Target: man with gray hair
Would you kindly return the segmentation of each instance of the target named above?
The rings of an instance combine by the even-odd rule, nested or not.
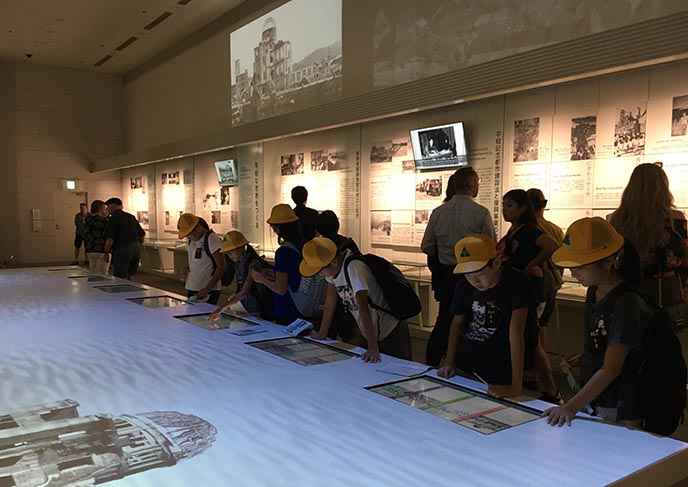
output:
[[[454,249],[456,242],[470,234],[485,234],[495,239],[494,225],[489,210],[474,201],[479,189],[479,176],[472,167],[462,167],[455,172],[451,179],[454,184],[455,194],[450,200],[434,209],[430,216],[421,244],[421,249],[428,257],[428,264],[433,275],[432,279],[435,298],[439,303],[439,310],[435,324],[428,341],[426,352],[426,364],[433,366],[438,366],[447,349],[450,325],[452,319],[451,306],[453,295],[459,276],[452,271],[457,264]]]
[[[140,247],[146,234],[134,216],[122,210],[122,200],[114,197],[106,201],[109,218],[105,228],[106,241],[104,246],[105,262],[109,262],[109,256],[112,252],[112,259],[113,275],[120,278],[129,279],[138,269],[140,258]]]

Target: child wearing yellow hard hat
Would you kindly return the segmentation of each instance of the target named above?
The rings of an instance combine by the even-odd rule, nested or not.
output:
[[[567,370],[573,365],[580,365],[583,388],[563,405],[547,409],[543,414],[551,425],[570,425],[577,412],[586,409],[607,420],[637,427],[641,425],[643,417],[643,388],[640,382],[640,368],[643,362],[643,339],[648,324],[652,319],[652,312],[643,298],[635,289],[640,281],[641,268],[639,258],[632,244],[628,242],[604,219],[595,217],[577,220],[568,228],[561,246],[552,256],[553,262],[560,267],[569,268],[574,278],[587,287],[584,326],[585,345],[583,354],[563,362],[562,367]]]
[[[445,364],[438,371],[438,375],[447,378],[451,377],[461,370],[488,384],[488,393],[497,397],[510,397],[519,395],[522,391],[523,371],[533,366],[537,341],[537,299],[527,273],[510,267],[503,267],[497,255],[495,242],[491,237],[483,234],[473,234],[459,240],[454,246],[457,263],[453,273],[463,274],[465,278],[456,285],[451,310],[453,315]]]
[[[242,233],[237,230],[233,230],[224,235],[220,251],[229,255],[235,266],[236,292],[229,297],[226,303],[218,307],[210,316],[208,320],[215,320],[222,311],[239,302],[248,313],[254,316],[258,316],[263,319],[270,320],[274,318],[274,302],[272,292],[263,285],[255,282],[251,274],[251,270],[261,271],[268,266],[261,258]]]
[[[221,277],[226,268],[226,263],[220,252],[221,240],[209,227],[205,220],[191,213],[185,213],[180,216],[177,226],[179,239],[187,239],[188,267],[185,271],[185,286],[188,296],[198,300],[202,300],[212,304],[217,304],[221,290]]]

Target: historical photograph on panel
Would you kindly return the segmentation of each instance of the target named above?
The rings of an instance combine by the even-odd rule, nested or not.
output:
[[[279,115],[334,101],[342,97],[342,85],[341,0],[292,0],[287,3],[237,30],[230,34],[230,65],[232,125],[238,125]],[[312,25],[304,25],[304,12],[308,12],[308,19],[319,19]]]
[[[585,116],[571,119],[571,127],[570,160],[587,160],[594,159],[596,146],[596,116]]]
[[[416,200],[431,200],[440,199],[443,193],[442,188],[442,180],[440,174],[435,177],[419,177],[416,181]]]
[[[141,176],[138,176],[130,178],[130,185],[131,189],[139,189],[143,187],[142,180],[143,182],[143,177]]]
[[[529,118],[530,119],[514,120],[513,162],[519,162],[534,161],[538,160],[539,137],[540,121],[539,117]]]
[[[222,224],[221,211],[211,211],[211,223],[214,224]]]
[[[406,154],[407,142],[394,143],[390,140],[385,142],[374,143],[371,147],[370,158],[370,163],[381,163],[392,162],[392,158],[396,156],[405,156]]]
[[[410,173],[415,172],[415,161],[412,159],[408,160],[403,160],[402,163],[402,173]]]
[[[371,237],[374,241],[376,237],[383,236],[390,236],[391,232],[392,225],[391,220],[391,211],[371,211],[371,224],[370,222]]]
[[[328,156],[328,171],[333,171],[345,169],[348,169],[349,166],[345,151],[333,149],[329,151]]]
[[[324,150],[320,150],[316,151],[311,151],[310,153],[311,161],[310,166],[312,171],[326,171],[328,164],[328,153]]]
[[[304,173],[303,157],[299,159],[296,154],[287,154],[281,156],[281,163],[280,168],[281,176],[286,176],[300,174]]]
[[[224,206],[226,206],[230,205],[230,187],[224,186],[220,188],[220,200],[221,198],[220,204]]]
[[[137,211],[137,221],[143,226],[148,226],[149,224],[149,215],[148,211]]]
[[[429,218],[430,210],[425,209],[427,210],[415,210],[415,224],[427,224],[429,220]]]
[[[172,172],[162,173],[162,184],[176,185],[180,184],[180,173],[179,171],[176,171]]]
[[[688,133],[688,95],[675,97],[673,99],[671,133],[672,137],[686,136]]]
[[[646,117],[646,108],[644,103],[642,106],[630,104],[622,107],[617,107],[617,116],[615,124],[614,143],[614,156],[633,155],[639,155],[644,153],[645,143]]]
[[[218,191],[210,192],[208,189],[203,195],[202,200],[203,208],[217,209],[219,208],[218,195]]]
[[[67,398],[2,412],[4,439],[10,447],[1,449],[0,460],[3,465],[2,484],[9,486],[83,486],[109,483],[133,475],[147,477],[155,485],[155,474],[151,477],[145,471],[173,466],[202,454],[216,442],[217,430],[211,423],[197,416],[170,410],[163,410],[130,414],[116,414],[97,412],[80,415],[77,401]]]

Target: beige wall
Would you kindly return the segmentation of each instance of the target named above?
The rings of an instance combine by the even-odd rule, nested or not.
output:
[[[127,151],[134,151],[214,132],[230,126],[229,51],[228,30],[210,38],[130,82],[125,87]]]
[[[3,237],[0,241],[0,265],[12,254],[18,258],[19,248],[19,218],[17,192],[17,168],[15,148],[15,108],[14,104],[15,96],[14,67],[11,63],[0,62],[0,110],[0,170],[3,174],[0,178],[0,206],[2,210],[2,219]]]
[[[55,262],[55,211],[52,193],[59,191],[61,179],[82,180],[81,190],[87,193],[88,200],[103,199],[121,194],[121,171],[93,175],[89,173],[89,164],[93,160],[122,152],[124,148],[123,89],[120,77],[95,73],[26,64],[12,65],[14,87],[13,118],[10,131],[16,133],[16,142],[11,151],[16,161],[14,183],[16,194],[16,226],[19,237],[18,248],[15,252],[22,263]],[[30,209],[41,209],[42,222],[40,231],[32,231]],[[6,123],[7,117],[0,116],[1,123]]]

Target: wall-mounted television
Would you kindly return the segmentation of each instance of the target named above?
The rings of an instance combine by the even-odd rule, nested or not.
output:
[[[410,131],[411,141],[416,170],[438,170],[468,165],[468,161],[464,133],[463,121],[450,124],[413,130]]]
[[[234,186],[238,185],[238,175],[236,168],[235,161],[230,159],[231,160],[215,161],[214,164],[220,186]]]

